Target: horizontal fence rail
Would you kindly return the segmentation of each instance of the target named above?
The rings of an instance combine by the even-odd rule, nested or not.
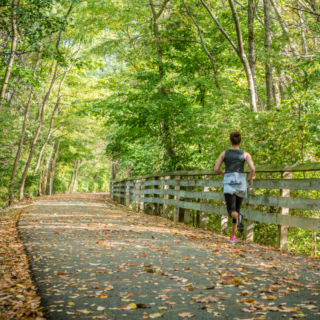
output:
[[[137,210],[141,210],[149,214],[158,215],[161,211],[163,218],[168,218],[169,212],[169,207],[173,207],[173,221],[190,223],[190,210],[197,212],[200,220],[199,225],[206,230],[208,221],[208,213],[221,215],[221,231],[226,232],[227,212],[226,207],[222,205],[224,201],[222,175],[220,177],[211,170],[203,171],[182,171],[154,174],[142,177],[129,178],[125,180],[111,182],[110,189],[112,199]],[[301,228],[316,231],[320,231],[320,218],[289,215],[289,210],[307,210],[313,213],[320,211],[320,201],[318,194],[320,187],[320,179],[314,178],[292,179],[292,173],[301,173],[305,176],[306,172],[320,171],[320,163],[309,163],[309,164],[258,166],[255,173],[276,174],[282,175],[280,179],[255,179],[253,185],[248,190],[248,197],[244,199],[245,209],[240,209],[245,219],[245,225],[244,240],[253,241],[253,221],[278,225],[278,247],[285,250],[287,246],[287,233],[288,227]],[[316,196],[310,198],[290,196],[290,190],[306,190],[309,196],[309,192],[316,192]],[[258,211],[265,207],[276,207],[281,212],[275,213],[269,213]],[[278,190],[278,195],[269,195],[269,190]]]

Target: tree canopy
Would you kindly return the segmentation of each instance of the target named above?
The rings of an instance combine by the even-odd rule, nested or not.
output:
[[[319,137],[320,29],[320,8],[316,0],[133,0],[129,1],[117,0],[86,1],[80,0],[2,0],[0,11],[1,30],[0,37],[0,84],[1,88],[0,107],[0,184],[1,206],[27,196],[48,193],[49,173],[54,173],[54,192],[107,191],[110,179],[170,170],[211,169],[218,155],[229,146],[228,138],[231,131],[240,130],[243,135],[242,147],[251,153],[256,164],[269,164],[318,162],[320,157]]]

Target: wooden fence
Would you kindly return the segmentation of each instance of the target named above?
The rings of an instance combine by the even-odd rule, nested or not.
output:
[[[190,225],[191,219],[191,210],[198,212],[198,225],[206,230],[209,218],[208,213],[216,214],[221,216],[221,232],[226,233],[228,220],[226,207],[222,205],[224,201],[222,176],[217,175],[212,169],[205,171],[182,171],[154,174],[142,177],[129,178],[125,180],[111,182],[110,189],[112,199],[135,210],[141,210],[148,214],[161,215],[165,218],[169,218],[169,207],[173,209],[172,217],[174,222],[183,222]],[[287,233],[288,227],[293,227],[313,230],[313,243],[316,238],[316,231],[320,231],[320,219],[294,215],[289,215],[290,209],[310,210],[313,214],[320,211],[320,200],[318,196],[318,190],[320,190],[320,178],[293,178],[293,175],[304,177],[320,170],[320,163],[308,164],[284,165],[275,165],[257,166],[256,171],[256,178],[248,190],[248,196],[244,201],[246,208],[241,210],[245,220],[244,240],[253,241],[253,231],[254,221],[259,222],[278,225],[278,247],[284,251],[287,247]],[[290,195],[290,190],[304,190],[317,191],[316,198],[303,198]],[[254,207],[259,208],[268,207],[278,207],[278,213],[269,213],[256,211]],[[280,196],[268,195],[271,189],[276,192]],[[275,175],[281,178],[270,178]],[[313,246],[315,251],[315,242]]]

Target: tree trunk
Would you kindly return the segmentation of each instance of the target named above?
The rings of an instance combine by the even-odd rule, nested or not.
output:
[[[231,9],[236,30],[237,36],[238,48],[236,45],[221,25],[204,1],[205,0],[200,0],[202,4],[208,12],[220,31],[225,37],[229,42],[239,57],[242,64],[244,68],[246,74],[248,86],[250,101],[250,107],[252,112],[257,112],[256,93],[255,89],[254,82],[250,66],[246,55],[244,51],[242,35],[241,28],[239,20],[233,0],[228,0]]]
[[[47,160],[44,172],[44,176],[42,190],[43,195],[46,195],[46,190],[48,174],[50,164],[52,157],[53,152],[55,143],[54,142],[49,156]]]
[[[274,9],[278,20],[281,26],[283,33],[289,44],[293,55],[297,58],[300,58],[300,55],[296,48],[296,47],[290,36],[289,31],[287,27],[286,23],[283,18],[281,14],[280,10],[276,2],[276,0],[269,0],[272,5]]]
[[[45,148],[51,137],[53,129],[54,119],[55,116],[58,110],[58,109],[60,102],[60,97],[58,97],[58,99],[56,103],[55,107],[52,113],[51,119],[50,126],[46,139],[46,140],[42,146],[40,151],[38,157],[37,163],[35,169],[35,174],[36,174],[39,168],[41,160],[42,155]]]
[[[303,18],[302,13],[299,9],[298,11],[301,27],[301,34],[302,50],[303,54],[308,54],[308,48],[306,38],[305,28]]]
[[[273,75],[276,75],[274,76],[273,77],[273,98],[277,107],[278,106],[281,104],[281,98],[279,86],[279,80],[275,72],[275,68],[273,68]]]
[[[117,166],[114,162],[112,165],[112,180],[115,181],[116,180],[117,172]]]
[[[273,81],[272,76],[271,53],[271,45],[272,39],[271,28],[270,5],[270,0],[265,0],[263,1],[264,7],[264,14],[265,36],[264,42],[265,52],[265,79],[266,83],[267,105],[267,109],[272,109],[273,103]]]
[[[249,54],[249,63],[252,75],[255,90],[256,100],[257,102],[258,100],[257,84],[256,79],[256,61],[255,44],[254,25],[255,7],[254,0],[248,0],[248,34]]]
[[[221,87],[220,87],[217,75],[217,71],[215,61],[213,56],[212,56],[207,48],[199,25],[191,13],[184,1],[183,2],[185,9],[186,7],[187,13],[192,20],[196,27],[200,38],[201,46],[202,46],[210,61],[213,69],[214,75],[215,84],[220,94],[220,96],[222,96]]]
[[[4,82],[1,89],[0,96],[0,113],[1,111],[2,105],[4,101],[5,96],[9,80],[12,69],[13,64],[17,45],[18,34],[17,25],[17,21],[15,17],[15,10],[14,10],[18,5],[18,0],[12,0],[12,7],[13,11],[11,19],[12,29],[12,35],[11,52],[7,68],[5,74],[4,78]]]
[[[170,0],[165,0],[161,6],[161,7],[158,13],[156,13],[155,6],[153,0],[150,0],[150,5],[153,17],[153,30],[156,41],[158,56],[158,61],[159,65],[158,69],[160,81],[164,77],[163,58],[163,49],[159,39],[159,33],[158,20],[160,17],[167,4]],[[165,147],[170,159],[174,159],[175,155],[174,149],[173,149],[169,130],[169,126],[167,124],[166,119],[163,119],[162,126],[165,143]],[[166,89],[163,85],[161,88],[162,95],[167,98],[167,94]]]
[[[35,173],[37,173],[40,163],[42,155],[43,152],[45,148],[51,137],[53,129],[55,115],[57,114],[60,103],[61,97],[61,90],[68,73],[71,69],[80,52],[81,46],[80,46],[68,68],[65,72],[63,77],[59,85],[58,94],[55,107],[52,113],[49,131],[48,132],[46,140],[42,147],[40,151],[35,169]]]
[[[71,178],[68,188],[68,194],[70,194],[70,191],[73,180],[74,175],[77,165],[78,161],[77,159],[74,163],[74,167]]]
[[[55,83],[57,76],[59,67],[59,63],[56,64],[56,65],[54,74],[48,91],[44,99],[42,104],[41,113],[37,130],[35,134],[32,142],[30,151],[28,159],[21,179],[20,188],[19,200],[22,200],[24,197],[24,188],[25,182],[27,175],[31,162],[34,152],[35,146],[41,130],[43,124],[46,105],[52,91],[54,83]]]
[[[99,162],[95,162],[91,169],[89,174],[87,178],[88,180],[88,187],[87,188],[89,192],[89,187],[91,174],[93,170],[97,164]]]
[[[42,188],[44,177],[44,169],[42,169],[40,173],[39,186],[39,196],[42,196],[42,194],[43,186]]]
[[[233,0],[228,0],[232,13],[237,35],[238,49],[238,54],[241,60],[245,70],[247,77],[249,94],[250,98],[251,111],[256,112],[257,112],[256,95],[255,89],[254,82],[250,66],[244,50],[243,43],[241,28],[238,16]]]
[[[14,163],[13,165],[13,169],[10,181],[10,182],[9,205],[13,205],[14,199],[14,185],[16,173],[22,150],[25,135],[28,119],[30,107],[33,99],[34,93],[34,88],[32,88],[30,94],[29,99],[26,106],[24,119],[21,136]],[[38,68],[41,57],[41,53],[43,48],[42,45],[39,50],[39,52],[33,73],[34,77]]]
[[[74,180],[73,184],[72,193],[74,193],[76,189],[76,185],[77,181],[78,172],[81,166],[82,165],[80,161],[78,161],[78,162],[75,173]]]

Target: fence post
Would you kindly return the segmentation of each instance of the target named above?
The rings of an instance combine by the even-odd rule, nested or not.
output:
[[[134,186],[130,186],[129,189],[129,196],[133,196],[132,197],[136,195],[134,194],[133,193],[135,182],[135,180],[131,180],[131,182],[133,185]],[[129,206],[131,210],[134,210],[135,208],[135,202],[134,200],[130,200],[130,204]]]
[[[112,183],[110,180],[109,185],[110,199],[113,200],[112,191]]]
[[[200,226],[201,228],[206,230],[207,229],[208,219],[208,213],[204,211],[202,211],[201,214],[201,219]],[[210,191],[210,187],[206,186],[205,186],[203,190],[203,192],[208,192]],[[204,180],[209,180],[210,178],[210,176],[209,175],[205,175],[204,178]],[[204,199],[203,198],[202,203],[207,204],[208,204],[208,199]]]
[[[144,202],[144,213],[149,214],[150,214],[150,207],[148,202]],[[145,191],[149,189],[149,186],[146,185],[146,182],[150,180],[148,179],[149,178],[145,179],[145,184],[144,189]],[[150,196],[148,194],[144,194],[144,197],[147,198]]]
[[[140,208],[139,207],[140,202],[139,204],[139,200],[136,200],[135,203],[135,209],[138,213],[139,211]],[[141,189],[140,188],[139,186],[136,186],[135,190],[136,189],[138,191]],[[137,197],[141,197],[140,196],[139,192],[137,192],[138,193],[134,195]],[[136,180],[136,182],[137,184],[140,183],[140,180]]]
[[[117,189],[117,185],[115,181],[113,184],[113,189],[115,193],[118,193]],[[114,201],[117,202],[118,202],[118,196],[114,195]]]
[[[123,197],[121,199],[121,204],[125,206],[126,206],[126,197],[125,199],[126,193],[126,186],[125,186],[121,188],[125,190],[122,190],[121,194]],[[124,183],[125,185],[125,181],[123,182],[122,180],[122,184]]]
[[[244,223],[245,225],[243,236],[243,240],[249,241],[253,242],[254,238],[254,221],[252,220],[245,219]],[[246,207],[247,210],[254,210],[254,205],[250,204],[248,204],[250,197],[250,195],[254,195],[255,193],[255,189],[253,188],[248,188],[247,192],[248,196]]]
[[[288,227],[286,226],[278,225],[278,248],[281,250],[287,250],[287,239]],[[290,195],[290,189],[281,189],[281,196],[284,197],[289,197]],[[293,177],[292,176],[291,172],[283,172],[281,178],[286,179],[290,179]],[[286,208],[282,207],[281,210],[281,214],[286,215],[290,214],[289,213],[289,208]]]
[[[158,215],[158,210],[159,204],[157,203],[152,203],[152,215]],[[151,195],[154,197],[152,198],[159,198],[159,196],[160,195],[156,194]],[[158,185],[154,185],[153,188],[155,189],[159,189],[159,186]],[[154,177],[154,180],[157,181],[159,180],[159,177]]]
[[[163,207],[163,218],[168,219],[169,213],[169,208],[168,204],[164,204]],[[165,185],[164,188],[164,190],[168,190],[169,189],[169,185]],[[164,195],[164,199],[169,199],[169,195]],[[170,176],[165,176],[165,180],[169,180],[170,178]]]
[[[126,187],[125,185],[126,191],[125,195],[126,195],[125,201],[126,207],[130,208],[128,207],[130,206],[129,191],[130,187],[126,185],[128,184],[126,183],[131,183],[127,180],[125,181]]]
[[[141,192],[140,193],[140,198],[144,198],[146,196],[143,194],[142,193],[145,188],[145,184],[144,186],[145,179],[142,179],[141,182],[143,184],[140,188]],[[142,200],[140,203],[140,211],[143,211],[144,213],[145,205],[145,204]]]
[[[179,216],[180,208],[175,206],[174,208],[174,212],[173,221],[175,222],[179,222]],[[179,176],[175,176],[175,180],[180,180],[181,177]],[[175,188],[175,190],[180,190],[180,186],[176,185]],[[180,197],[178,196],[174,196],[174,200],[179,200]]]
[[[190,224],[191,220],[190,211],[190,209],[185,209],[184,212],[184,223],[186,224]],[[193,187],[186,187],[186,191],[192,191],[193,189]],[[192,202],[192,199],[190,198],[186,198],[185,201],[188,202]],[[193,176],[188,176],[188,181],[193,180]]]

